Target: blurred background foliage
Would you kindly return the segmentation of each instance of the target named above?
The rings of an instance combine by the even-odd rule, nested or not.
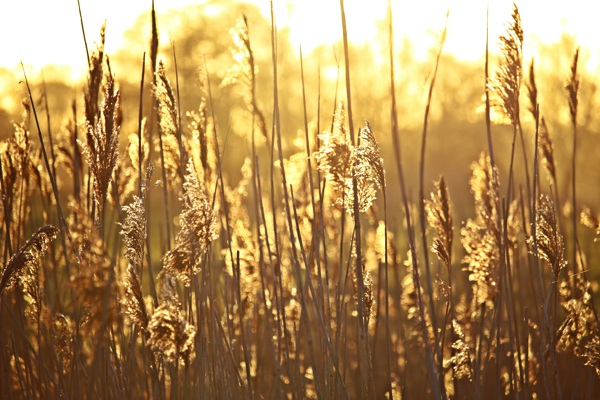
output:
[[[190,5],[158,15],[158,29],[161,40],[158,58],[163,60],[172,83],[176,82],[174,54],[176,54],[184,135],[189,133],[185,112],[197,110],[201,98],[200,83],[205,70],[208,74],[219,138],[226,147],[223,169],[232,183],[238,181],[244,158],[250,155],[251,114],[245,105],[242,88],[237,85],[222,87],[221,83],[226,72],[234,63],[231,52],[232,40],[230,32],[239,17],[245,15],[248,21],[250,41],[257,66],[257,101],[266,118],[269,133],[272,121],[273,76],[271,54],[271,24],[254,4],[213,0],[201,5]],[[456,203],[457,220],[467,219],[471,198],[468,187],[469,165],[486,146],[484,107],[484,59],[477,62],[462,61],[451,54],[442,54],[431,112],[425,176],[430,191],[433,180],[443,173]],[[571,147],[568,105],[564,89],[572,55],[577,46],[573,37],[564,33],[559,43],[538,44],[535,55],[525,53],[524,80],[528,78],[529,67],[534,55],[541,111],[547,123],[555,148],[560,193],[565,193],[570,185],[568,164]],[[387,22],[381,21],[377,43],[350,46],[354,116],[357,124],[369,120],[382,149],[384,161],[393,160],[390,131],[390,101],[387,54]],[[429,79],[433,71],[436,49],[432,47],[427,60],[417,60],[413,43],[406,39],[395,47],[398,109],[407,180],[413,199],[416,193],[417,167],[421,132]],[[151,68],[149,60],[150,11],[139,17],[126,33],[124,46],[114,54],[108,54],[114,74],[122,93],[123,122],[121,140],[125,143],[128,134],[137,131],[137,115],[143,54],[147,53],[143,109],[150,122],[150,131],[156,131],[151,90]],[[329,130],[336,99],[343,95],[345,79],[342,64],[342,44],[319,46],[303,56],[310,136],[314,139],[318,131]],[[597,167],[600,126],[597,73],[581,69],[579,157],[583,165],[577,178],[581,202],[597,210],[600,173]],[[303,137],[302,81],[300,67],[300,49],[291,46],[288,28],[277,31],[280,109],[286,157],[303,150],[294,139]],[[59,66],[46,66],[42,72],[29,77],[40,107],[47,99],[52,132],[62,131],[72,116],[71,107],[75,100],[78,116],[83,112],[82,92],[85,82],[70,82]],[[0,139],[12,135],[13,123],[20,120],[25,92],[21,71],[0,68]],[[493,140],[498,154],[508,155],[512,137],[506,121],[497,120],[493,127]],[[528,150],[532,153],[535,129],[530,113],[523,109],[521,113]],[[88,44],[96,42],[98,27],[87,27]],[[499,159],[500,174],[507,174],[509,159]],[[396,183],[395,168],[387,167],[388,180]],[[391,198],[399,198],[398,188],[394,185],[389,189]],[[583,49],[580,64],[584,65],[589,54]],[[494,52],[497,47],[492,38],[489,49]],[[265,141],[261,151],[268,155],[268,147]],[[523,168],[521,158],[517,157],[517,168]],[[497,57],[491,55],[491,69]],[[402,223],[399,214],[393,224]],[[523,86],[522,94],[525,105],[526,91]]]

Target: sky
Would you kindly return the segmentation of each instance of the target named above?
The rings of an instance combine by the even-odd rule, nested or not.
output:
[[[38,71],[48,64],[66,65],[72,68],[72,79],[85,70],[86,59],[76,0],[0,0],[0,67],[16,68],[22,60],[28,69]],[[394,15],[394,29],[398,35],[407,36],[417,50],[416,57],[425,57],[430,49],[436,45],[449,8],[448,35],[444,51],[466,60],[477,60],[482,56],[485,44],[485,28],[486,2],[482,0],[392,0]],[[552,43],[559,40],[564,31],[574,35],[577,41],[589,54],[587,69],[597,72],[600,58],[600,32],[596,18],[600,9],[600,2],[585,0],[523,0],[518,3],[522,18],[526,46],[542,41]],[[274,0],[278,27],[289,27],[294,46],[302,45],[305,53],[320,44],[332,44],[341,36],[339,0]],[[140,14],[150,9],[151,0],[80,0],[89,43],[97,39],[100,26],[107,20],[106,50],[108,54],[121,46],[124,34]],[[345,0],[351,40],[362,43],[374,42],[377,24],[386,18],[387,0]],[[496,38],[503,32],[511,10],[511,0],[490,0],[490,44],[498,43]],[[158,12],[191,4],[202,4],[205,0],[154,0]],[[269,12],[269,0],[250,0],[258,5],[266,16]],[[168,36],[162,35],[160,39],[168,41]]]

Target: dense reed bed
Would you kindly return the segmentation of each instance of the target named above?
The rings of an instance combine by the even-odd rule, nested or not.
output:
[[[153,8],[149,28],[152,38],[147,54],[140,54],[139,109],[124,109],[119,85],[104,50],[105,27],[87,55],[89,70],[82,97],[73,100],[71,119],[60,132],[50,130],[48,106],[36,99],[23,69],[27,94],[21,119],[9,138],[1,142],[0,398],[223,398],[223,399],[340,398],[596,398],[600,394],[600,327],[595,302],[599,274],[589,251],[600,234],[598,212],[578,202],[577,171],[595,166],[595,161],[577,158],[580,76],[577,49],[573,56],[565,92],[559,94],[570,112],[572,153],[558,175],[552,132],[540,111],[534,61],[524,67],[523,30],[516,4],[500,42],[501,57],[497,64],[487,56],[481,88],[487,131],[480,132],[488,145],[471,165],[456,166],[471,171],[469,203],[454,204],[444,170],[427,194],[428,127],[439,68],[443,68],[444,29],[428,86],[420,136],[419,170],[406,170],[396,72],[403,67],[394,56],[393,14],[389,6],[388,76],[380,76],[389,88],[390,131],[357,120],[351,91],[353,75],[343,0],[340,2],[344,49],[338,73],[346,81],[338,88],[318,88],[318,99],[308,98],[301,50],[298,82],[304,120],[299,152],[286,145],[289,128],[282,123],[276,18],[271,19],[272,94],[267,99],[257,99],[258,72],[249,21],[242,16],[231,30],[232,67],[215,82],[206,71],[206,60],[198,59],[200,102],[195,110],[183,110],[174,43],[171,54],[158,54],[159,25]],[[219,85],[240,90],[248,116],[247,156],[235,183],[223,170],[230,161],[226,121],[216,121],[212,90]],[[512,136],[509,153],[495,153],[493,110],[507,117]],[[334,109],[329,120],[311,119],[309,110]],[[124,115],[136,120],[137,130],[129,135],[121,129]],[[334,104],[321,104],[320,90],[336,90]],[[379,143],[389,143],[393,157],[384,161]],[[407,174],[418,176],[418,190],[409,186]],[[456,220],[455,208],[471,216],[465,221]],[[143,107],[151,81],[152,107]],[[570,191],[558,192],[570,178]],[[522,123],[527,112],[535,124]]]

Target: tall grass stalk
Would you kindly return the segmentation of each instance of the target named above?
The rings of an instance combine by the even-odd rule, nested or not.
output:
[[[358,183],[356,177],[352,177],[354,223],[356,260],[355,269],[358,291],[358,324],[359,346],[360,361],[359,366],[361,370],[362,388],[362,396],[366,398],[374,395],[374,386],[371,355],[368,337],[368,325],[365,305],[364,300],[365,292],[362,259],[362,239],[358,194]],[[347,112],[351,143],[356,146],[357,142],[355,138],[352,108],[351,80],[350,71],[351,70],[349,57],[347,27],[344,0],[340,0],[340,4],[342,27],[342,35],[344,47],[344,58],[346,85]]]
[[[179,82],[179,71],[177,61],[176,51],[174,42],[171,42],[172,52],[175,71],[176,83],[175,91],[176,95],[177,103],[177,138],[179,147],[180,161],[181,165],[180,170],[181,177],[183,180],[185,164],[188,157],[187,156],[183,143],[183,131],[181,117],[181,100]]]
[[[393,20],[391,2],[390,0],[388,3],[389,17],[389,50],[390,72],[391,114],[391,124],[392,128],[391,132],[395,158],[405,215],[412,263],[412,267],[413,283],[417,297],[419,311],[421,331],[422,336],[425,347],[427,364],[431,385],[435,398],[442,398],[442,391],[439,385],[439,379],[432,351],[430,346],[426,323],[425,312],[421,291],[420,279],[420,275],[418,267],[418,257],[416,245],[415,233],[411,216],[405,182],[401,153],[396,96],[394,64]]]
[[[27,89],[28,95],[34,116],[39,139],[45,166],[46,167],[46,171],[50,180],[59,218],[60,228],[63,233],[62,237],[63,243],[63,248],[66,253],[66,247],[67,249],[66,241],[69,240],[69,244],[72,245],[72,241],[64,215],[59,196],[56,180],[50,165],[45,145],[34,102],[28,80],[23,63],[21,63],[22,70]],[[70,273],[69,262],[65,252],[65,261],[67,273]]]
[[[578,270],[577,255],[578,244],[577,221],[578,216],[577,207],[576,187],[577,169],[577,161],[576,157],[577,153],[577,122],[579,100],[578,102],[580,79],[579,81],[578,72],[579,48],[574,53],[571,65],[569,79],[566,86],[567,96],[572,130],[573,134],[571,166],[572,172],[571,181],[571,189],[572,205],[571,209],[573,236],[573,254],[572,258],[573,268],[573,275],[582,272]]]
[[[159,125],[158,129],[159,151],[162,177],[163,195],[165,218],[165,223],[166,235],[165,242],[167,251],[171,250],[171,222],[168,191],[167,187],[168,183],[166,172],[165,156],[164,152],[163,133]],[[153,0],[151,8],[151,29],[150,54],[152,70],[152,87],[155,88],[158,82],[157,76],[159,69],[157,62],[158,54],[158,31],[156,13]],[[153,108],[156,109],[157,122],[160,126],[160,118],[158,115],[159,100],[153,95]],[[151,146],[152,148],[152,143],[150,140]]]
[[[485,48],[485,62],[484,66],[485,76],[485,113],[486,131],[488,144],[488,148],[490,156],[491,162],[492,167],[495,167],[492,133],[491,122],[490,88],[489,83],[490,79],[489,72],[489,0],[488,0],[486,10],[486,25]]]
[[[287,326],[287,318],[284,307],[284,294],[281,270],[282,264],[278,261],[274,266],[273,283],[275,290],[278,294],[280,300],[277,323],[283,345],[283,351],[279,353],[280,361],[282,358],[287,369],[289,367],[290,353],[288,344],[289,336],[286,329],[281,329],[281,326]],[[271,210],[276,210],[276,193],[277,187],[275,177],[275,165],[276,159],[275,152],[277,140],[277,119],[275,115],[276,107],[275,85],[274,84],[273,107],[273,119],[271,127],[271,139],[268,143],[270,148],[270,166],[269,170],[270,186],[270,202]],[[272,215],[273,241],[274,250],[273,255],[276,260],[280,260],[282,251],[281,246],[281,241],[278,234],[277,218],[277,214]],[[270,4],[271,22],[270,46],[271,44],[271,64],[276,64],[276,51],[275,47],[276,43],[273,4],[271,0]],[[264,207],[262,212],[265,223],[265,231],[268,231],[267,225],[267,216],[264,212]],[[276,70],[273,71],[274,82],[276,78]],[[283,189],[286,190],[286,185],[282,184]],[[290,373],[285,370],[280,372]]]
[[[81,9],[81,4],[80,0],[77,0],[79,17],[80,21],[81,31],[82,29],[82,35],[86,52],[87,60],[89,66],[90,60],[89,49],[86,38],[83,17]]]
[[[434,333],[434,343],[435,353],[439,363],[438,367],[439,383],[442,393],[442,398],[446,398],[443,382],[443,357],[440,345],[441,340],[438,340],[438,325],[434,299],[434,293],[432,284],[433,280],[431,272],[428,248],[427,233],[425,211],[425,196],[424,189],[425,163],[426,143],[428,128],[430,109],[441,56],[446,38],[447,32],[449,14],[450,10],[447,11],[445,25],[442,32],[435,63],[434,69],[429,87],[423,122],[419,171],[419,216],[421,232],[421,241],[423,250],[423,258],[425,267],[427,287],[432,328]]]

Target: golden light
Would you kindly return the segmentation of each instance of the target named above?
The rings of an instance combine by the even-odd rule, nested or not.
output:
[[[71,69],[72,78],[80,75],[85,66],[85,55],[77,5],[74,0],[55,0],[51,2],[40,0],[26,2],[16,1],[4,2],[0,7],[0,35],[3,39],[0,66],[14,68],[21,61],[37,70],[48,64],[67,66]],[[476,0],[425,0],[416,2],[393,1],[394,27],[398,42],[406,37],[413,47],[417,58],[424,59],[431,48],[437,46],[438,34],[443,29],[446,10],[451,9],[445,52],[465,60],[479,60],[484,52],[487,2]],[[567,9],[562,1],[518,1],[526,37],[525,45],[557,42],[564,32],[572,34],[580,45],[589,51],[588,70],[597,68],[600,43],[597,38],[594,19],[598,6],[586,0],[574,0]],[[341,38],[340,6],[337,0],[274,1],[275,14],[279,28],[289,28],[292,44],[297,47],[301,45],[306,53],[321,45],[332,45]],[[109,54],[122,46],[124,35],[139,15],[149,11],[152,1],[128,1],[108,0],[101,2],[82,0],[81,7],[88,37],[93,38],[103,21],[107,21],[106,49]],[[378,30],[386,28],[388,0],[368,1],[345,1],[350,41],[361,44],[368,43],[378,46],[386,46],[377,38]],[[504,22],[508,19],[512,0],[490,1],[489,20],[490,50],[495,51],[497,38],[504,30]],[[157,13],[186,5],[207,3],[207,1],[189,0],[155,0]],[[270,20],[270,2],[266,0],[253,0],[266,18]]]

